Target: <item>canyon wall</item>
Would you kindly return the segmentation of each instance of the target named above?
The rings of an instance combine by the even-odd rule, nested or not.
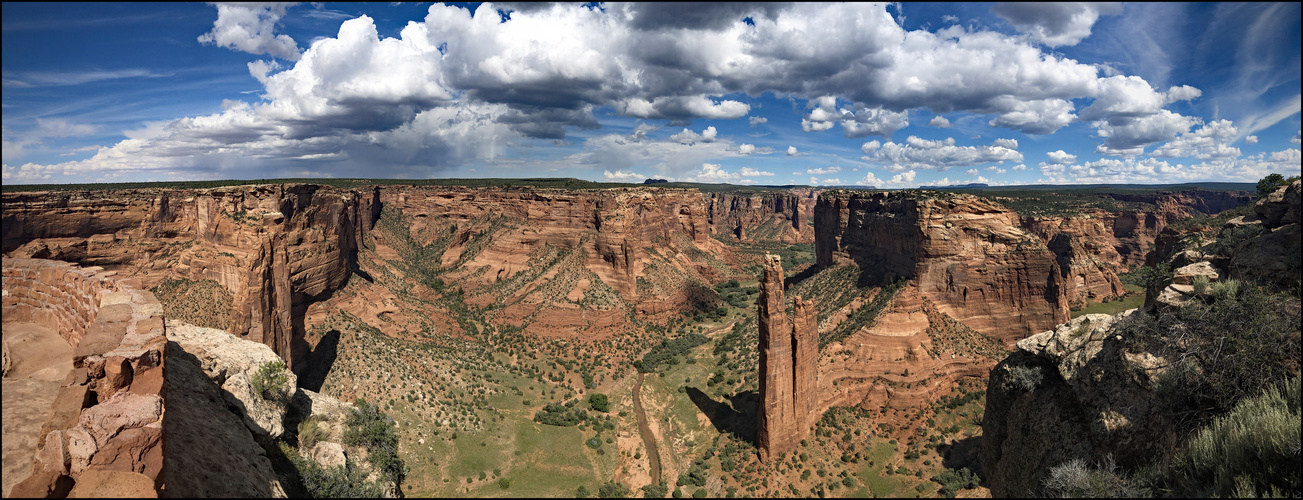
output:
[[[816,254],[819,268],[853,262],[863,270],[860,286],[882,285],[903,277],[942,312],[976,330],[1009,343],[1067,320],[1069,298],[1057,257],[1042,239],[1022,228],[1017,214],[1002,206],[975,196],[946,193],[871,193],[831,191],[821,195],[815,208]]]
[[[307,347],[294,345],[295,312],[343,285],[352,271],[359,240],[377,216],[379,192],[346,190],[304,184],[236,186],[210,189],[148,189],[142,190],[11,193],[4,194],[3,243],[6,255],[57,259],[97,265],[139,277],[145,286],[152,286],[166,277],[215,280],[233,295],[235,302],[227,330],[270,346],[293,366],[296,352]]]
[[[709,238],[711,232],[703,199],[695,190],[655,188],[626,188],[583,190],[440,187],[423,188],[386,187],[381,190],[380,202],[397,209],[413,222],[409,231],[418,244],[434,243],[445,229],[456,233],[439,258],[440,268],[464,268],[467,272],[448,275],[451,280],[469,279],[468,290],[503,280],[531,266],[529,253],[545,245],[569,249],[583,248],[585,255],[582,264],[631,302],[638,298],[636,282],[650,258],[649,248],[664,254],[696,250],[720,251],[723,247]],[[471,241],[485,235],[493,237],[472,250]],[[703,266],[697,270],[713,274]]]
[[[772,240],[788,243],[814,243],[814,227],[809,223],[817,197],[818,190],[791,190],[787,191],[743,192],[717,192],[706,195],[708,220],[715,235],[728,234],[741,241],[755,239]]]
[[[1054,253],[1059,265],[1066,297],[1072,305],[1078,306],[1113,298],[1126,293],[1117,275],[1126,272],[1129,265],[1143,264],[1143,254],[1138,250],[1132,250],[1133,243],[1144,242],[1142,238],[1134,238],[1134,225],[1128,236],[1119,237],[1117,221],[1125,219],[1122,214],[1100,211],[1091,211],[1076,217],[1023,216],[1020,221],[1022,227],[1045,241],[1049,250]],[[1118,249],[1128,252],[1126,258]],[[1151,242],[1154,235],[1148,235]]]
[[[1211,191],[1200,189],[1193,189],[1178,192],[1164,191],[1143,194],[1109,193],[1102,195],[1121,201],[1149,203],[1157,206],[1159,212],[1174,215],[1174,219],[1187,218],[1197,213],[1210,215],[1253,202],[1254,198],[1252,193],[1245,191]]]
[[[536,319],[545,332],[609,332],[631,306],[653,314],[709,299],[709,282],[737,274],[726,248],[712,238],[706,199],[696,190],[653,188],[583,190],[394,186],[341,189],[304,184],[231,186],[223,188],[4,193],[3,243],[6,255],[56,259],[101,266],[140,279],[146,289],[171,278],[215,281],[232,296],[232,306],[225,330],[271,347],[298,373],[308,346],[301,336],[310,305],[325,303],[358,268],[360,248],[378,234],[372,229],[387,204],[397,211],[403,231],[372,242],[382,255],[367,257],[378,271],[403,237],[418,246],[439,244],[435,262],[424,266],[439,274],[439,280],[465,290],[471,305],[502,304],[490,320],[521,327]],[[372,316],[391,310],[390,319],[421,307],[399,307],[391,300],[375,304]],[[408,331],[422,330],[420,314],[411,316]],[[440,324],[460,330],[450,312]]]
[[[126,497],[158,496],[163,486],[165,379],[167,360],[162,306],[150,292],[141,290],[139,280],[114,278],[116,272],[93,268],[82,268],[66,262],[38,259],[4,259],[3,264],[3,314],[5,322],[32,322],[58,332],[73,348],[73,366],[64,380],[37,438],[37,451],[30,476],[14,486],[10,496],[98,496],[106,493],[105,484]]]

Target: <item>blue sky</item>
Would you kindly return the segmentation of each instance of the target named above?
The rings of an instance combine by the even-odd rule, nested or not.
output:
[[[574,177],[591,180],[640,182],[646,178],[742,184],[868,185],[893,188],[954,184],[1253,182],[1269,173],[1300,174],[1300,3],[884,4],[488,4],[51,4],[5,2],[3,6],[3,182],[64,183],[299,177],[427,178],[432,177]]]

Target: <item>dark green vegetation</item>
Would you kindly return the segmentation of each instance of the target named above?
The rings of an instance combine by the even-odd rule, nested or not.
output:
[[[932,477],[932,481],[941,485],[940,495],[946,498],[953,498],[960,489],[970,489],[978,487],[980,483],[980,478],[974,474],[966,467],[957,470],[951,469],[947,469]]]
[[[287,395],[288,379],[286,365],[280,360],[264,363],[250,379],[250,384],[256,394],[266,400],[280,404],[284,404]]]
[[[1256,191],[1259,197],[1262,198],[1273,192],[1278,188],[1289,184],[1293,180],[1299,176],[1293,176],[1287,179],[1278,173],[1271,173],[1256,183]]]
[[[372,482],[366,480],[368,474],[348,460],[344,466],[325,468],[321,466],[314,460],[301,458],[295,453],[293,460],[298,469],[305,492],[313,498],[381,498],[384,493],[384,489]]]
[[[395,431],[395,423],[393,419],[381,412],[379,408],[359,398],[355,403],[356,408],[347,420],[347,427],[343,436],[344,444],[365,447],[368,451],[367,459],[381,474],[387,480],[400,485],[409,470],[398,454],[398,437]]]
[[[1297,372],[1299,359],[1303,358],[1299,335],[1299,307],[1297,298],[1285,294],[1273,293],[1251,282],[1228,280],[1212,283],[1210,293],[1200,300],[1179,309],[1163,311],[1156,315],[1132,314],[1119,326],[1135,352],[1155,352],[1165,359],[1178,360],[1159,382],[1158,394],[1172,416],[1180,423],[1201,424],[1230,410],[1234,405]]]
[[[703,335],[695,333],[689,333],[673,339],[666,339],[651,349],[642,359],[634,362],[633,366],[638,370],[645,373],[655,372],[663,364],[675,365],[679,363],[679,358],[690,349],[705,343],[709,340]]]
[[[541,410],[535,414],[534,421],[545,425],[562,426],[573,426],[588,420],[588,414],[586,410],[573,408],[575,401],[573,400],[563,405],[552,403],[547,405]]]

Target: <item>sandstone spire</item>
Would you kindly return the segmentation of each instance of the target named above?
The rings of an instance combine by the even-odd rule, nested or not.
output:
[[[777,454],[795,450],[797,444],[807,434],[810,416],[816,404],[818,343],[816,316],[813,302],[796,297],[793,321],[789,322],[785,310],[783,287],[784,274],[779,256],[766,255],[764,265],[764,273],[758,305],[760,384],[761,401],[757,429],[757,442],[762,461]]]

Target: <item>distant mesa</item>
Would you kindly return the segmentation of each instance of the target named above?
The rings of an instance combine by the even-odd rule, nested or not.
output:
[[[967,184],[959,184],[944,186],[935,186],[934,189],[953,189],[976,188],[982,188],[989,187],[989,185],[985,183],[969,183]]]
[[[644,182],[644,184],[649,184],[668,183],[669,181],[665,179],[648,178]]]

